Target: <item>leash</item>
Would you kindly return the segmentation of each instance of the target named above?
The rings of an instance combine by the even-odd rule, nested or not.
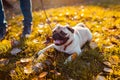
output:
[[[51,30],[52,30],[52,27],[50,23],[50,20],[49,20],[45,9],[44,6],[43,0],[39,0],[41,3],[42,9],[44,12],[45,16],[47,20],[47,24],[48,24]],[[36,52],[32,57],[32,64],[34,65],[37,61],[37,59],[39,56]],[[55,55],[54,60],[56,60],[56,57],[57,55],[55,51]],[[56,67],[55,68],[56,70]]]
[[[41,4],[42,8],[42,9],[44,12],[45,16],[47,20],[47,24],[48,24],[51,30],[52,30],[52,26],[50,24],[50,20],[49,20],[45,9],[44,6],[43,0],[39,0]],[[35,53],[32,58],[34,63],[35,62],[36,62],[37,57],[38,59],[38,55],[39,54]]]
[[[40,1],[42,8],[43,12],[44,11],[45,16],[47,20],[47,24],[48,24],[51,30],[52,30],[52,28],[50,24],[50,20],[48,18],[44,5],[43,0],[40,0]]]

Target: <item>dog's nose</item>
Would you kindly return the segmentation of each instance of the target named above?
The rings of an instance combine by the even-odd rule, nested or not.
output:
[[[56,34],[53,34],[52,37],[55,41],[56,40],[60,38],[60,36],[57,32]]]

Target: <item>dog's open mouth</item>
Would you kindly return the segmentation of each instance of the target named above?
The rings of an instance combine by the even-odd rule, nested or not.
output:
[[[56,44],[60,44],[64,42],[61,40],[54,40],[55,45]]]
[[[62,31],[59,32],[61,33],[54,31],[52,37],[54,41],[54,44],[58,46],[60,46],[64,44],[69,40],[69,36],[65,36],[68,35]]]
[[[68,37],[61,40],[57,40],[59,39],[54,40],[54,44],[59,46],[65,44],[68,40],[69,38]]]

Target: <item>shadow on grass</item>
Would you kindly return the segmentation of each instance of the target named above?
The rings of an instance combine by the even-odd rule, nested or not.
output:
[[[11,47],[5,54],[0,54],[0,59],[7,59],[8,60],[8,64],[5,63],[5,65],[3,66],[0,65],[0,79],[5,80],[12,80],[11,76],[10,75],[11,70],[13,70],[18,66],[20,65],[17,65],[17,62],[21,60],[19,59],[26,57],[26,53],[24,53],[24,50],[28,47],[26,45],[26,41],[29,39],[25,38],[22,38],[18,41],[19,43],[19,44]],[[23,50],[20,52],[20,56],[19,54],[18,52],[16,55],[11,55],[10,52],[13,48],[17,48],[15,47],[20,48]],[[1,62],[0,64],[4,64],[4,62],[3,63]]]

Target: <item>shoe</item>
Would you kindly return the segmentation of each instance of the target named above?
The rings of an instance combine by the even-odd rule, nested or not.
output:
[[[0,27],[0,39],[1,41],[4,37],[6,33],[6,27]]]
[[[24,27],[23,30],[21,37],[22,38],[28,38],[30,35],[31,31],[31,27]]]

